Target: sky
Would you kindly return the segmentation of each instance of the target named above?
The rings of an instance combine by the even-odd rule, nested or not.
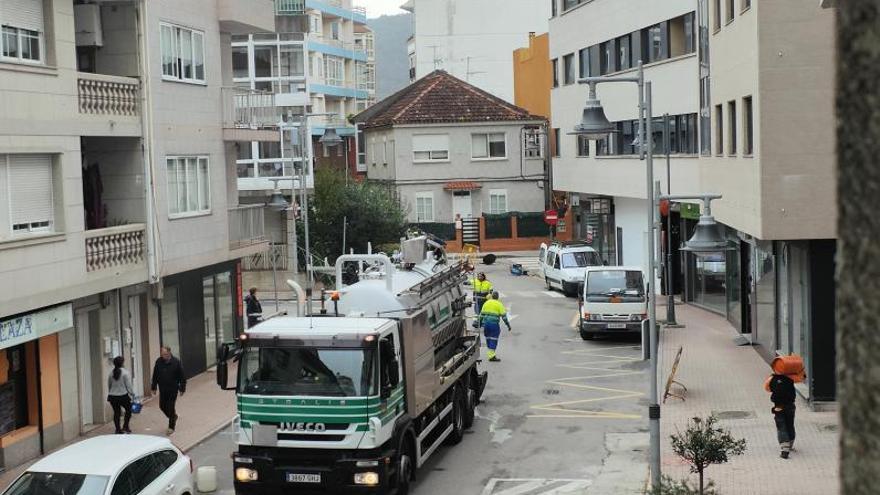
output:
[[[407,0],[355,0],[354,4],[366,6],[367,12],[367,16],[370,18],[378,17],[382,15],[391,15],[404,13],[406,12],[398,8]]]

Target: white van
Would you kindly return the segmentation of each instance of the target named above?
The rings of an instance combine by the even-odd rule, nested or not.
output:
[[[647,300],[643,273],[640,267],[614,266],[588,267],[579,297],[579,329],[581,337],[585,340],[591,340],[598,334],[640,333],[643,320],[647,319]]]
[[[601,266],[602,262],[598,252],[583,242],[555,242],[549,245],[541,244],[539,255],[542,273],[548,290],[556,288],[560,290],[568,296],[576,296],[579,286],[584,280],[584,274],[587,267],[592,266]]]

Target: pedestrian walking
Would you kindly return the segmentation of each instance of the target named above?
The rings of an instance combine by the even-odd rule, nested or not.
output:
[[[164,345],[160,351],[160,357],[155,361],[152,377],[151,390],[155,393],[158,387],[160,403],[160,408],[168,419],[168,425],[167,434],[173,434],[175,429],[178,418],[176,411],[176,402],[178,395],[184,395],[186,390],[186,380],[183,368],[180,360],[173,356],[170,347]]]
[[[132,402],[135,396],[132,386],[131,377],[130,373],[123,367],[124,363],[124,357],[118,356],[113,359],[114,368],[108,379],[108,395],[107,399],[110,404],[113,411],[113,418],[116,434],[131,434],[130,421],[132,414]],[[119,423],[124,409],[124,417],[122,425]]]
[[[257,287],[251,287],[249,290],[249,294],[245,297],[248,328],[251,328],[262,320],[262,306],[256,295],[257,291]]]
[[[780,457],[787,460],[793,447],[796,434],[795,428],[796,392],[794,383],[804,380],[804,370],[802,357],[792,355],[776,357],[772,364],[773,373],[769,376],[765,383],[765,390],[771,393],[770,399],[773,404],[772,411],[777,432],[777,439],[780,446]]]
[[[487,349],[487,357],[490,362],[496,362],[500,361],[496,353],[497,346],[501,331],[500,323],[503,321],[510,332],[511,326],[507,316],[505,307],[500,301],[499,294],[496,290],[487,295],[488,298],[482,306],[481,312],[479,316],[479,323],[484,329],[484,335],[486,339]]]
[[[482,307],[488,296],[493,291],[493,285],[487,279],[485,273],[480,272],[475,279],[472,280],[474,304],[474,310],[475,314],[478,318],[481,313]],[[479,323],[475,320],[473,326],[478,327]]]

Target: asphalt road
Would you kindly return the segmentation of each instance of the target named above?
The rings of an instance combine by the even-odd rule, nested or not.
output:
[[[510,315],[513,332],[504,331],[497,351],[502,362],[481,364],[489,373],[489,381],[473,427],[458,446],[440,448],[419,472],[413,492],[418,495],[437,495],[455,493],[466,495],[533,495],[590,493],[589,486],[604,476],[603,463],[609,464],[609,439],[646,431],[647,362],[640,361],[639,339],[582,341],[573,326],[577,306],[576,301],[557,292],[547,292],[539,278],[510,276],[506,265],[499,264],[481,268],[499,291]],[[221,491],[232,493],[231,453],[235,442],[228,428],[190,451],[196,465],[214,465],[218,468]],[[638,451],[619,475],[637,484],[644,471]]]

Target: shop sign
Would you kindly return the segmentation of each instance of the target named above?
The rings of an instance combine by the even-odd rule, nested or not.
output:
[[[44,310],[0,321],[0,350],[20,344],[73,327],[73,312],[71,304],[65,304]]]
[[[680,208],[680,214],[682,218],[692,219],[695,220],[699,220],[700,216],[700,205],[692,203],[681,203]]]

